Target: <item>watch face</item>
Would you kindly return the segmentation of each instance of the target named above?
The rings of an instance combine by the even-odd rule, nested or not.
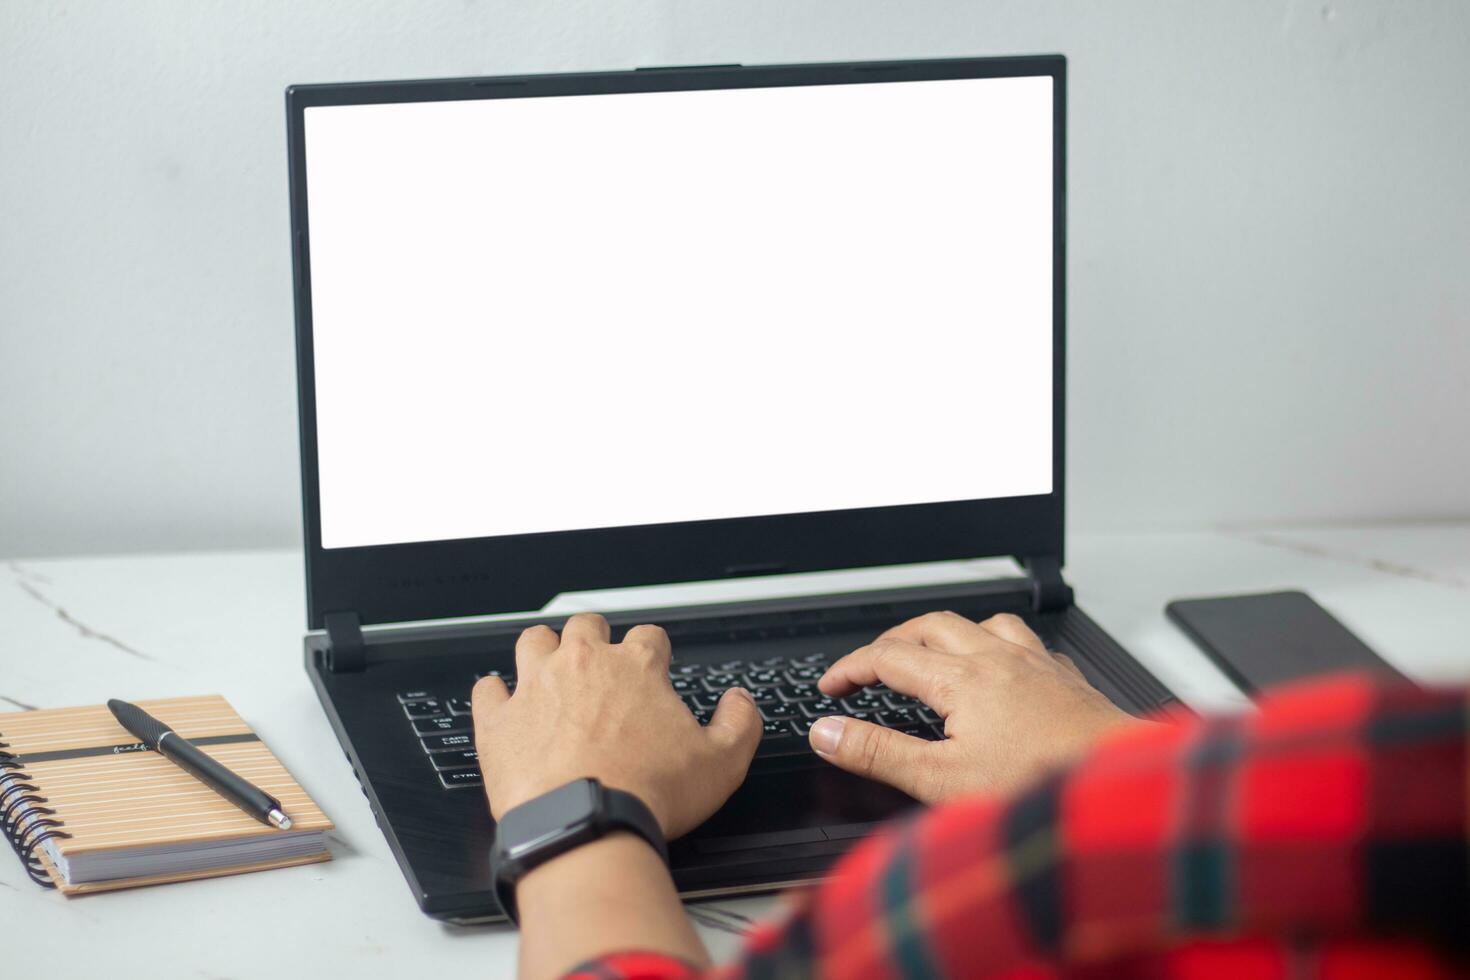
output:
[[[515,808],[507,813],[499,825],[497,841],[507,859],[514,860],[522,855],[539,849],[550,842],[586,829],[596,814],[599,801],[598,786],[592,779],[579,779]]]

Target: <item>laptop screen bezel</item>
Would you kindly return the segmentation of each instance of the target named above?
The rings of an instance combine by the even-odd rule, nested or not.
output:
[[[286,91],[308,629],[321,629],[326,613],[353,612],[365,624],[443,619],[539,609],[561,592],[717,579],[756,574],[803,572],[1006,555],[1062,559],[1064,530],[1066,61],[1060,54],[1039,56],[765,66],[707,66],[608,72],[296,86]],[[1052,492],[1044,495],[331,549],[321,547],[306,174],[305,109],[320,106],[925,80],[1045,76],[1053,79],[1053,433]],[[969,451],[984,454],[986,425],[1005,425],[1005,418],[975,419]],[[640,452],[634,433],[626,437],[628,455]]]

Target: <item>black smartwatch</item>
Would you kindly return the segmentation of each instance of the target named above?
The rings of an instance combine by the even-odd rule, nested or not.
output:
[[[629,793],[605,787],[595,778],[582,778],[571,782],[507,811],[498,823],[490,861],[496,894],[503,911],[512,922],[519,923],[515,899],[515,885],[530,870],[583,844],[599,839],[616,830],[628,830],[648,842],[667,864],[667,846],[655,816],[641,800]]]

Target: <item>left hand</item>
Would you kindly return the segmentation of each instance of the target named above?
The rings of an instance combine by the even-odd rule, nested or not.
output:
[[[741,688],[727,689],[707,726],[701,726],[672,687],[668,675],[672,645],[660,627],[643,625],[629,629],[621,644],[611,644],[609,623],[599,614],[577,614],[567,622],[560,636],[546,625],[524,631],[516,644],[517,688],[512,697],[499,677],[483,677],[474,687],[472,701],[476,746],[492,813],[498,820],[506,811],[576,779],[593,776],[607,786],[634,794],[652,810],[666,837],[672,839],[697,827],[723,804],[743,780],[762,733],[762,720],[751,696]]]

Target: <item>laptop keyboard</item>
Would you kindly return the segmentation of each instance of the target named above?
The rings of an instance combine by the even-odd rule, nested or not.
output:
[[[919,701],[879,685],[839,699],[825,697],[815,685],[834,658],[824,653],[803,656],[736,659],[717,662],[673,662],[669,673],[671,684],[700,723],[707,724],[724,690],[741,685],[751,692],[762,715],[764,729],[756,758],[811,755],[807,734],[817,717],[842,715],[868,721],[928,740],[943,739],[943,719]],[[402,710],[429,761],[429,770],[445,789],[478,787],[483,785],[474,743],[468,691],[442,692],[409,689],[396,695]],[[513,692],[516,680],[513,671],[491,670],[474,675],[476,680],[487,675],[500,676]]]

